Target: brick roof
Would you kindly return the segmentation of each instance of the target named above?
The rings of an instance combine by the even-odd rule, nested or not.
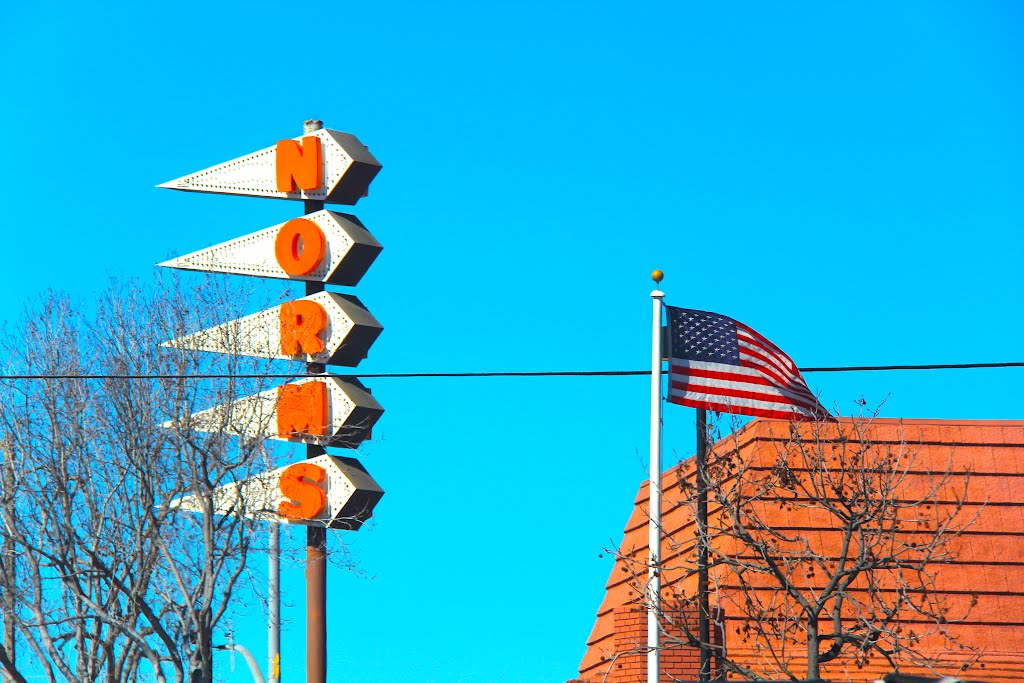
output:
[[[936,590],[956,609],[977,600],[963,623],[948,624],[948,630],[962,642],[980,652],[980,660],[971,668],[971,677],[994,681],[1018,681],[1024,677],[1024,421],[873,420],[869,429],[873,443],[905,443],[915,451],[915,475],[904,481],[906,490],[923,488],[929,478],[950,468],[959,484],[970,471],[964,512],[978,517],[951,545],[956,561],[940,567]],[[631,556],[646,563],[648,486],[646,482],[640,487],[613,570],[580,666],[580,680],[610,682],[644,680],[635,666],[622,667],[629,659],[622,649],[630,634],[621,633],[633,622],[623,616],[627,610],[635,611],[639,596],[636,565],[630,566],[620,556]],[[689,558],[695,532],[690,507],[681,503],[680,481],[692,481],[692,459],[666,472],[662,479],[665,540],[662,550],[664,600],[669,600],[674,590],[694,594],[696,580],[670,568]],[[738,447],[743,462],[776,456],[777,443],[789,437],[789,423],[759,418],[713,448]],[[720,595],[711,594],[711,606],[721,606],[725,614],[723,627],[728,655],[757,670],[768,672],[754,651],[734,634],[736,609],[729,604],[727,580]],[[811,510],[780,507],[770,514],[774,526],[804,530],[809,541],[822,549],[834,543]],[[877,658],[860,670],[850,665],[823,665],[824,678],[871,681],[892,669]],[[943,661],[938,672],[955,674],[965,654],[945,651],[946,644],[938,638],[924,648]],[[907,673],[927,673],[919,668],[900,667]]]

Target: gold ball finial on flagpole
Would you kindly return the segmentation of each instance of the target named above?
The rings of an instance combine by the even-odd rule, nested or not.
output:
[[[664,278],[664,274],[660,269],[655,269],[651,275],[652,280],[656,283],[660,284]]]

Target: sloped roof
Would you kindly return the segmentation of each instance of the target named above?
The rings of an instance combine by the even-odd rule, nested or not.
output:
[[[904,486],[917,487],[925,477],[951,470],[955,484],[962,484],[970,471],[964,513],[978,518],[950,545],[956,560],[939,568],[937,591],[956,610],[976,601],[963,623],[948,624],[947,629],[962,643],[980,652],[980,661],[971,669],[972,677],[998,682],[1024,679],[1024,421],[979,421],[874,419],[868,427],[873,443],[906,444],[914,449],[919,478],[909,477]],[[580,680],[603,681],[616,654],[615,610],[638,602],[639,575],[647,556],[648,487],[646,482],[640,487],[613,570],[580,666]],[[690,507],[682,502],[681,482],[692,481],[692,459],[666,472],[662,478],[664,543],[662,548],[663,584],[667,600],[674,590],[695,594],[696,579],[678,567],[690,561],[695,529]],[[776,453],[774,444],[789,438],[790,423],[759,418],[712,448],[737,448],[744,460],[762,458]],[[802,531],[818,547],[830,546],[829,533],[806,509],[780,507],[772,513],[773,525]],[[892,669],[884,660],[874,660],[862,669],[823,666],[824,677],[871,681]],[[725,639],[729,655],[757,669],[758,653],[746,650],[732,630],[729,600],[718,601],[725,610]],[[928,647],[944,664],[939,667],[941,673],[956,673],[964,652],[944,652],[945,642],[937,640]]]

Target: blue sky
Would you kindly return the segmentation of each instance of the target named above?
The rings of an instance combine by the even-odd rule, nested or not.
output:
[[[0,7],[0,132],[0,229],[5,243],[0,320],[14,320],[25,300],[48,288],[74,291],[85,300],[112,276],[148,277],[156,262],[298,216],[302,208],[289,202],[173,193],[155,185],[298,134],[306,117],[357,135],[385,165],[368,197],[353,210],[386,248],[355,292],[386,327],[361,371],[641,369],[649,362],[650,270],[663,269],[668,303],[726,313],[764,333],[804,366],[1024,360],[1020,340],[1024,201],[1024,17],[1018,2],[798,3],[360,3],[309,6],[255,2],[45,3],[26,1]],[[612,562],[601,550],[618,540],[645,469],[648,418],[646,378],[378,380],[369,383],[387,411],[361,461],[387,491],[370,529],[346,535],[365,572],[331,574],[330,669],[339,680],[556,683],[574,677]],[[963,372],[808,375],[825,404],[848,414],[861,394],[891,417],[1019,418],[1019,369]],[[286,681],[302,680],[302,573],[293,566],[287,576]],[[692,452],[693,410],[666,408],[667,462]],[[265,637],[259,613],[239,605],[238,638],[263,660]],[[240,661],[231,681],[249,680]]]

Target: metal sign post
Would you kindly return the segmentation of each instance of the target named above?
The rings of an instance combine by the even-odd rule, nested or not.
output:
[[[169,182],[159,187],[196,192],[231,194],[304,201],[304,216],[161,263],[164,267],[304,281],[306,296],[271,309],[166,342],[167,347],[293,360],[306,363],[306,377],[267,392],[238,399],[228,406],[208,409],[190,416],[193,429],[217,430],[226,422],[233,433],[305,443],[305,460],[215,491],[217,509],[236,510],[241,495],[250,514],[271,520],[268,657],[269,681],[280,681],[278,522],[306,525],[307,683],[327,683],[326,608],[327,528],[356,530],[369,516],[383,492],[357,460],[328,455],[326,446],[357,448],[384,410],[359,382],[325,375],[325,364],[356,366],[383,329],[355,297],[325,291],[325,283],[355,286],[383,248],[355,216],[325,210],[325,203],[356,204],[382,166],[353,135],[323,128],[320,121],[306,121],[301,136]],[[175,503],[188,510],[194,504],[187,496]]]
[[[325,527],[308,526],[306,530],[306,661],[307,683],[326,683],[327,661],[326,647],[327,637],[326,604],[327,578],[327,540]],[[315,199],[305,199],[304,204],[304,214],[308,216],[324,210],[324,201]],[[324,292],[324,283],[308,281],[305,286],[306,297]],[[311,362],[306,365],[307,375],[314,376],[322,374],[326,369],[323,363]],[[312,458],[327,452],[323,447],[313,444],[306,444],[307,458]],[[322,125],[320,121],[308,121],[303,125],[305,134],[321,129]]]

